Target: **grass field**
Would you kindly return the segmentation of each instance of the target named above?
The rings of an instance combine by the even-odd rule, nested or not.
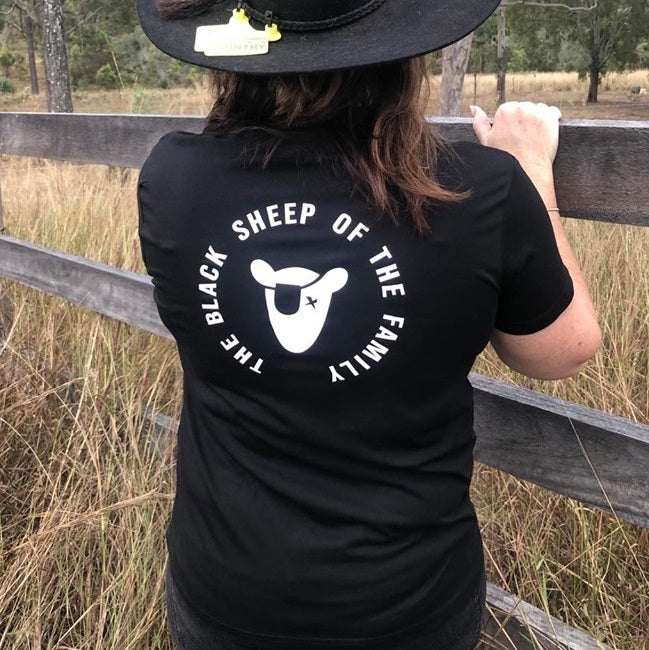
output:
[[[173,495],[173,446],[152,447],[142,411],[148,407],[175,416],[179,408],[180,371],[173,344],[12,283],[2,282],[0,304],[0,650],[129,650],[170,649],[163,608],[164,533]],[[484,467],[477,467],[473,489],[485,541],[489,579],[619,650],[649,649],[649,532]],[[649,230],[568,220],[567,227],[590,283],[603,326],[605,347],[578,378],[564,382],[533,382],[509,373],[488,350],[476,364],[481,372],[649,424]],[[2,156],[1,173],[5,223],[12,235],[132,270],[142,270],[136,228],[135,173]],[[571,116],[649,118],[649,104],[632,101],[626,90],[631,85],[649,85],[647,71],[605,79],[601,107],[586,107],[575,75],[512,75],[512,98],[532,98],[558,104]],[[205,89],[84,93],[76,97],[77,111],[167,112],[204,113],[210,101]],[[492,80],[478,79],[478,102],[493,109]],[[22,106],[4,102],[3,110],[32,110],[39,107],[25,99]],[[467,79],[467,102],[473,101],[472,79]]]
[[[649,69],[623,73],[610,73],[604,77],[600,89],[600,100],[598,104],[585,105],[589,83],[573,72],[547,73],[517,73],[508,75],[506,87],[507,99],[521,101],[542,101],[559,105],[566,118],[619,119],[649,120],[649,95],[632,96],[630,90],[633,85],[649,89]],[[194,114],[205,114],[210,106],[210,93],[207,82],[194,88],[155,89],[131,87],[116,91],[79,91],[74,94],[75,112],[104,112]],[[463,115],[469,116],[469,104],[476,103],[489,111],[496,107],[496,80],[494,75],[466,75],[464,91]],[[30,96],[27,81],[17,82],[18,90],[15,95],[0,95],[0,111],[47,111],[46,95]],[[433,114],[437,113],[440,76],[431,77],[432,92],[428,111]]]

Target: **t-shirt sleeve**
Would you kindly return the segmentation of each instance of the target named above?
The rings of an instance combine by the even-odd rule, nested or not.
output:
[[[549,216],[541,198],[532,183],[516,160],[514,160],[510,190],[503,211],[501,291],[495,324],[496,328],[505,333],[516,335],[530,334],[539,331],[554,322],[570,303],[574,294],[572,280],[560,257]]]
[[[174,155],[169,151],[174,134],[168,134],[161,139],[152,150],[141,169],[138,182],[137,197],[139,220],[139,233],[142,256],[148,273],[154,277],[156,283],[169,266],[170,260],[176,247],[175,238],[175,225],[170,219],[171,210],[165,209],[169,204],[169,194],[173,187],[173,166],[170,162]]]
[[[175,195],[178,159],[176,142],[177,136],[169,133],[155,146],[142,167],[139,178],[137,194],[139,217],[139,233],[142,256],[147,270],[152,279],[154,290],[154,298],[164,324],[171,330],[172,321],[177,323],[182,321],[181,285],[184,277],[181,271],[180,254],[180,246],[182,222],[177,216],[179,209]],[[179,326],[174,331],[179,332]]]

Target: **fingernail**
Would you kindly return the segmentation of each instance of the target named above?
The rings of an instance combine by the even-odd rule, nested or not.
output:
[[[472,116],[475,116],[476,108],[476,106],[474,105],[470,105],[469,108]]]

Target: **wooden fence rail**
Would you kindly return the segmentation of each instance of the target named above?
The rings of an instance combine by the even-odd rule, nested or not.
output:
[[[477,375],[471,375],[476,404],[476,458],[489,465],[649,528],[649,427],[637,423]],[[565,121],[555,168],[558,197],[562,212],[574,217],[649,227],[649,122]],[[139,167],[158,137],[171,130],[201,131],[202,118],[160,116],[0,113],[0,153],[123,167]],[[150,278],[42,247],[0,235],[0,277],[11,279],[162,336],[170,336],[158,316],[153,300]],[[431,119],[439,133],[451,139],[472,138],[469,119]],[[578,633],[566,631],[555,620],[553,637],[573,650],[600,647]],[[495,603],[511,597],[490,586],[490,601]],[[538,617],[527,605],[520,605],[521,610]],[[534,625],[541,630],[544,625],[537,621]]]
[[[649,528],[649,427],[474,374],[471,379],[475,389],[477,446],[476,459],[552,490],[615,513],[620,517]],[[147,277],[3,236],[0,240],[0,275],[47,292],[100,313],[163,336],[171,336],[160,320],[153,300],[151,280]]]
[[[562,126],[561,141],[555,167],[558,200],[564,214],[579,218],[649,226],[649,204],[646,179],[649,173],[649,122],[597,120],[566,120]],[[200,117],[81,114],[0,113],[0,153],[55,159],[88,164],[92,163],[135,168],[140,167],[146,156],[159,137],[172,130],[201,131],[205,121]],[[469,119],[457,118],[431,118],[431,122],[443,136],[453,139],[468,139],[473,137]]]

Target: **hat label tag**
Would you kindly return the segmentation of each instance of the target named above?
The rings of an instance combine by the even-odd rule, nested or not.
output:
[[[243,9],[235,9],[232,16],[227,24],[215,25],[204,25],[197,28],[194,48],[195,52],[202,52],[206,57],[225,56],[245,56],[268,54],[271,38],[268,27],[264,30],[257,30],[250,25],[248,17]]]

